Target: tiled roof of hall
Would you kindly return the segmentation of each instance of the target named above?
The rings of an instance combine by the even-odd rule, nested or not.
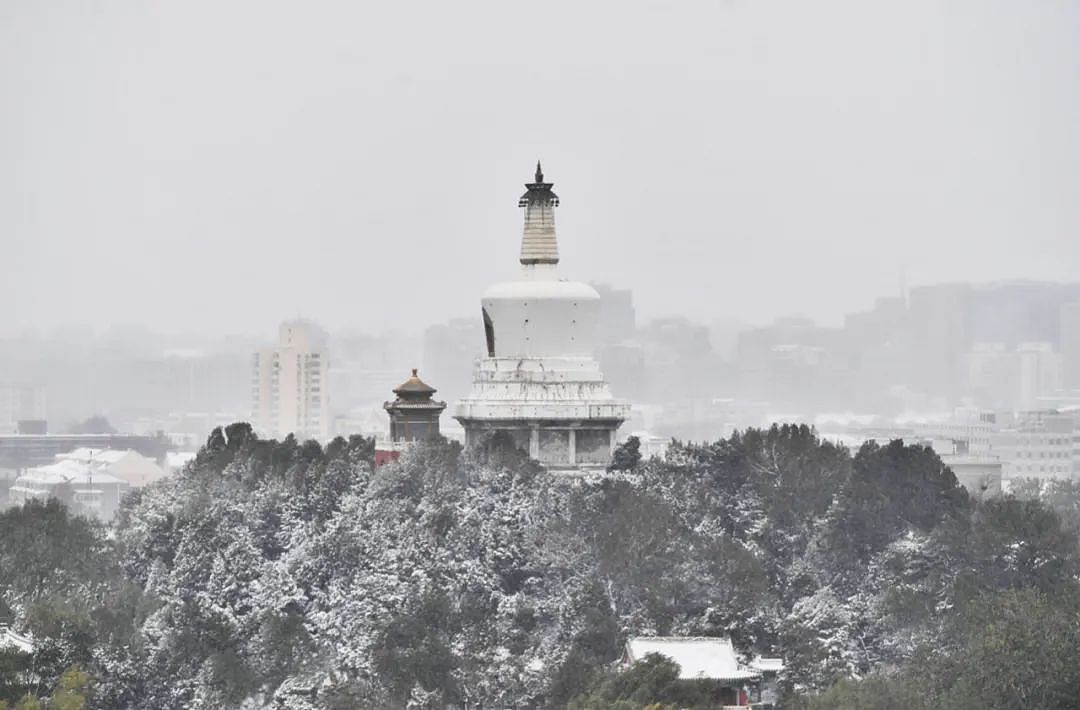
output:
[[[626,657],[631,663],[641,660],[649,654],[657,653],[673,660],[679,667],[679,678],[685,680],[706,679],[731,682],[737,682],[760,678],[761,670],[743,665],[739,660],[730,639],[725,637],[642,637],[630,637],[626,643]]]
[[[413,367],[411,376],[396,388],[391,391],[398,395],[429,395],[434,394],[437,390],[424,382],[418,376],[418,369]]]

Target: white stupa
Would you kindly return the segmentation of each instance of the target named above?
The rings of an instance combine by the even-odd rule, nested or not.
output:
[[[583,470],[606,467],[615,444],[616,430],[629,414],[629,403],[614,399],[593,356],[593,338],[600,307],[599,293],[587,284],[559,279],[557,267],[559,260],[554,224],[554,208],[560,201],[545,181],[538,162],[534,183],[529,184],[518,205],[526,210],[520,258],[522,270],[519,280],[492,285],[481,297],[486,339],[486,355],[478,360],[471,393],[458,403],[454,417],[464,426],[467,446],[486,432],[499,429],[508,432],[518,445],[550,469]]]

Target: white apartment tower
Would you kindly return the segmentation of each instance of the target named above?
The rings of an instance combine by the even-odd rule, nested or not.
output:
[[[296,320],[280,324],[278,345],[258,351],[254,358],[253,397],[253,423],[261,434],[281,439],[292,432],[300,440],[313,439],[324,442],[330,438],[330,421],[328,397],[326,392],[328,365],[325,335],[317,325],[308,321]]]

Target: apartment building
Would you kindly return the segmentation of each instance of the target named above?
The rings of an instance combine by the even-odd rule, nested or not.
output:
[[[325,333],[313,322],[302,320],[293,320],[280,324],[278,344],[261,350],[254,355],[252,392],[253,398],[253,424],[261,434],[281,438],[291,433],[300,439],[329,440],[331,433],[331,421],[327,388],[328,364]]]

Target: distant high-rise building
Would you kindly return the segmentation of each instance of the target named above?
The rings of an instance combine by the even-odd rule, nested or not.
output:
[[[19,422],[28,420],[43,419],[46,414],[44,388],[20,384],[0,384],[0,433],[8,433],[17,431]]]
[[[432,325],[425,330],[423,337],[423,370],[426,376],[439,383],[439,390],[447,400],[456,400],[467,394],[471,386],[471,372],[481,352],[484,341],[483,322],[477,318],[457,318],[442,324]]]
[[[769,326],[746,331],[740,334],[737,345],[736,364],[740,376],[737,385],[743,395],[758,398],[767,398],[790,407],[810,407],[829,406],[830,400],[851,401],[840,387],[840,357],[843,343],[840,329],[817,326],[813,321],[799,317],[786,317],[778,320]]]
[[[964,392],[973,402],[978,402],[980,406],[1007,409],[1014,407],[1020,388],[1020,357],[1019,353],[1009,349],[1004,342],[974,342],[965,357]]]
[[[1063,385],[1067,390],[1080,390],[1080,301],[1065,304],[1060,307],[1060,352],[1062,357]]]
[[[993,440],[993,450],[1006,464],[1005,476],[1010,477],[1022,477],[1068,479],[1073,478],[1075,466],[1074,459],[1076,452],[1074,442],[1077,425],[1075,416],[1071,413],[1063,413],[1052,410],[1039,410],[1018,413],[1011,424],[997,433]]]
[[[328,367],[325,333],[313,323],[301,320],[284,322],[279,328],[279,341],[276,346],[260,350],[254,357],[253,401],[255,426],[264,434],[280,438],[292,433],[301,439],[316,439],[324,442],[330,435],[330,421],[328,394],[326,390]]]
[[[1051,343],[1045,342],[1034,342],[1030,343],[1022,343],[1017,350],[1019,370],[1017,401],[1020,409],[1037,409],[1040,404],[1040,398],[1050,395],[1060,388],[1061,378],[1061,359],[1059,354],[1055,352]]]
[[[631,339],[635,336],[636,323],[635,310],[633,304],[632,291],[628,289],[617,289],[604,284],[594,284],[593,287],[600,296],[600,305],[595,336],[595,343],[601,347],[608,344],[618,343]]]
[[[1059,337],[1059,316],[1062,305],[1076,300],[1078,293],[1076,284],[1030,281],[1001,281],[972,286],[968,297],[969,331],[972,341],[989,341],[1004,342],[1010,349],[1024,342],[1051,342],[1057,344]]]
[[[961,382],[970,341],[969,302],[971,295],[971,285],[962,284],[942,284],[912,289],[910,295],[910,320],[912,335],[910,364],[912,385],[925,393],[950,397],[955,395]]]
[[[610,383],[611,390],[615,396],[628,400],[641,401],[648,397],[648,380],[644,347],[640,344],[631,342],[610,344],[600,348],[598,357],[601,369]]]

